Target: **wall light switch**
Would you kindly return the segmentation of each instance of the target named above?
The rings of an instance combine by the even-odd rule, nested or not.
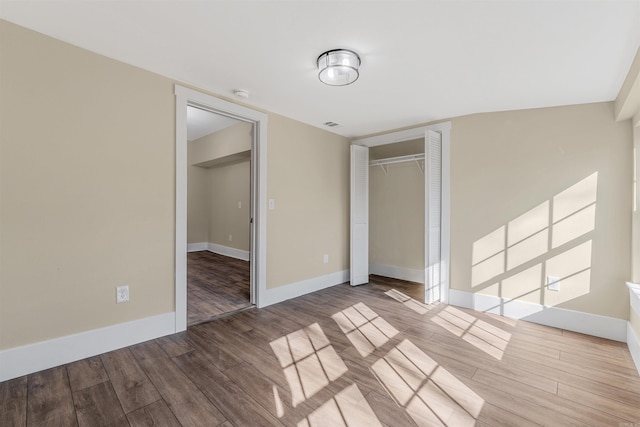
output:
[[[555,276],[547,276],[547,289],[550,291],[560,291],[560,278]]]
[[[242,202],[240,201],[238,201],[238,209],[241,209],[242,207]]]
[[[275,208],[275,199],[269,199],[268,202],[268,209],[270,210],[274,210]]]

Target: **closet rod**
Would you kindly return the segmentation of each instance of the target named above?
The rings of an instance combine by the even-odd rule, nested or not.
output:
[[[424,165],[419,162],[425,160],[425,154],[416,154],[414,155],[409,155],[390,158],[383,159],[371,160],[369,163],[370,166],[380,166],[384,172],[385,176],[388,175],[388,165],[391,164],[401,163],[408,162],[415,162],[418,167],[423,174],[424,172]]]
[[[414,155],[409,155],[389,158],[383,159],[371,160],[369,163],[370,166],[374,166],[391,164],[408,162],[419,161],[426,159],[424,154],[416,154]]]

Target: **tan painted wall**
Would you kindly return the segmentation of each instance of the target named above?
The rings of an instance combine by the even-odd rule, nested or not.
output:
[[[188,143],[188,152],[189,164],[188,168],[187,201],[187,243],[199,243],[208,242],[209,228],[209,204],[210,194],[208,182],[208,169],[191,165],[191,149]]]
[[[230,156],[242,152],[251,150],[252,138],[252,124],[241,122],[188,143],[190,148],[191,164],[198,164],[210,162],[212,160]]]
[[[243,250],[250,251],[250,153],[252,142],[252,125],[247,123],[239,123],[188,143],[188,202],[187,239],[188,243],[208,242]],[[241,207],[237,208],[240,201]],[[231,234],[232,240],[228,240]]]
[[[585,105],[472,115],[453,119],[451,141],[451,287],[460,290],[495,295],[624,319],[629,316],[629,300],[625,283],[631,270],[631,214],[632,138],[630,121],[614,123],[613,102]],[[542,289],[545,275],[562,277],[560,293]]]
[[[174,311],[175,163],[175,112],[174,81],[89,52],[0,20],[0,333],[0,350]],[[269,113],[268,144],[268,192],[277,199],[277,210],[268,212],[268,287],[276,286],[344,270],[348,265],[348,144],[346,138]],[[124,284],[131,286],[131,302],[115,305],[115,287]],[[330,253],[330,264],[322,264],[322,253]]]
[[[171,80],[88,52],[8,23],[0,21],[0,219],[0,350],[163,313],[174,311],[174,280],[175,104]],[[115,287],[129,284],[131,302],[115,305]]]
[[[268,160],[267,197],[275,200],[275,210],[268,210],[267,229],[269,250],[267,256],[267,286],[271,288],[348,269],[349,263],[349,146],[347,138],[270,113],[268,127]],[[323,264],[323,254],[329,254],[329,263]]]
[[[246,161],[237,163],[207,169],[207,182],[209,190],[208,223],[208,242],[247,251],[250,251],[250,161]],[[233,237],[229,242],[229,235]],[[239,201],[241,206],[237,207]]]
[[[370,204],[369,231],[369,263],[420,270],[424,269],[424,235],[425,177],[415,162],[388,165],[388,175],[379,167],[370,167],[369,200]],[[376,159],[400,156],[424,152],[424,139],[370,148],[370,157]]]

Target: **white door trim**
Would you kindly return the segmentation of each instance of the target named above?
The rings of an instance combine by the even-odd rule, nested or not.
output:
[[[174,92],[176,96],[176,219],[175,238],[175,293],[176,333],[187,329],[187,296],[186,273],[187,234],[187,105],[193,105],[223,115],[254,124],[254,136],[251,157],[252,181],[253,197],[251,205],[252,228],[251,239],[251,286],[252,303],[262,308],[261,296],[266,292],[266,247],[267,242],[266,229],[266,183],[267,129],[268,115],[179,85],[175,85]]]
[[[375,136],[353,140],[351,144],[371,147],[398,142],[406,141],[425,137],[425,131],[430,130],[440,132],[442,136],[442,170],[441,231],[441,251],[442,255],[441,266],[441,301],[448,304],[449,296],[450,236],[450,158],[451,154],[450,145],[450,141],[451,121],[431,125],[384,134]]]

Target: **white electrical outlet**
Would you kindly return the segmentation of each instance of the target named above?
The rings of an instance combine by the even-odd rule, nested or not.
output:
[[[268,209],[270,210],[274,210],[275,208],[275,199],[269,199],[268,202]]]
[[[231,234],[229,234],[228,237],[228,241],[230,241],[230,243],[233,239]]]
[[[323,261],[325,264],[329,262],[329,256],[328,254],[324,254],[323,259]]]
[[[240,201],[238,201],[238,208],[241,209],[242,207],[242,202]]]
[[[560,278],[555,276],[547,276],[547,289],[550,291],[560,291]]]
[[[116,289],[116,303],[121,303],[129,301],[129,287],[126,285],[122,286],[118,286]]]

